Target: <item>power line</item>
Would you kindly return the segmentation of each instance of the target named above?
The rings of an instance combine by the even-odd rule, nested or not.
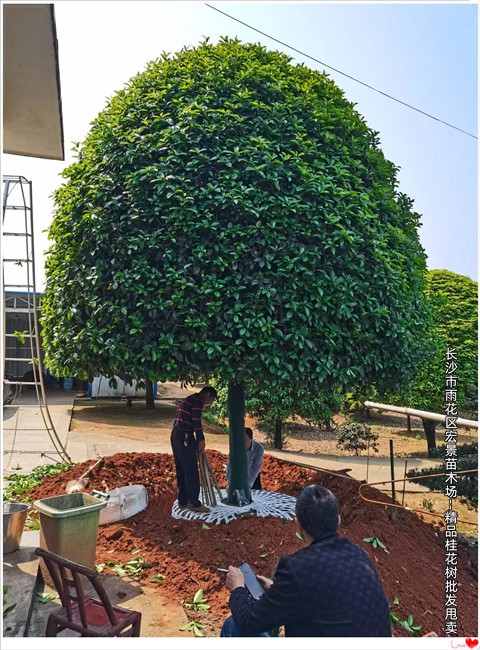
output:
[[[306,53],[274,37],[254,27],[207,3],[205,3],[206,6],[245,26],[250,29],[294,51],[301,55],[354,81],[386,97],[434,120],[478,140],[478,136],[470,133],[456,126],[438,118],[401,100],[370,85],[338,69],[333,67]]]

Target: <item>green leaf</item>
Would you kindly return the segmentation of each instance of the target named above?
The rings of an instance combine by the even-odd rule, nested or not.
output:
[[[115,565],[114,570],[115,573],[121,577],[123,577],[127,575],[127,571],[120,565]]]
[[[195,593],[193,600],[194,603],[197,603],[202,600],[203,596],[203,591],[204,590],[200,589]]]
[[[165,576],[161,574],[158,574],[149,579],[151,583],[152,581],[152,583],[164,581],[166,578]]]
[[[366,542],[369,543],[373,542],[375,538],[373,537],[367,537],[369,538],[365,538],[362,540]]]
[[[398,605],[399,604],[399,600],[397,596],[395,596],[393,602],[394,605]]]
[[[296,537],[302,541],[305,541],[301,534],[297,531],[296,530],[295,535]]]
[[[191,623],[188,623],[178,629],[181,631],[189,631],[193,628],[192,627]]]
[[[211,527],[204,523],[203,525],[202,523],[202,529],[205,530],[210,530]]]
[[[57,593],[49,594],[45,592],[36,592],[37,600],[42,603],[47,603],[58,598],[58,594]]]
[[[3,609],[3,616],[4,618],[8,615],[7,614],[14,610],[17,605],[17,603],[12,603],[12,604],[8,606]]]
[[[104,563],[100,563],[102,564],[95,564],[95,568],[98,573],[102,573],[106,564]]]

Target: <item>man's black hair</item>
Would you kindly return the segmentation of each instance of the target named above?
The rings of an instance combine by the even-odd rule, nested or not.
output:
[[[215,398],[217,398],[217,393],[216,389],[210,386],[206,386],[201,389],[200,394],[207,394],[211,395]]]
[[[299,522],[302,527],[311,537],[316,538],[330,533],[332,534],[337,531],[339,519],[338,510],[338,503],[336,498],[331,491],[324,487],[319,485],[311,485],[304,489],[297,499],[296,506],[296,515]]]
[[[253,437],[253,430],[249,427],[245,427],[245,432],[246,436],[248,436],[252,441]]]

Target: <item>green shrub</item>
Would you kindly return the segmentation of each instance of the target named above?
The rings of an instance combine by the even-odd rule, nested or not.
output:
[[[358,456],[360,451],[367,449],[368,441],[370,444],[370,448],[375,451],[378,451],[378,445],[375,443],[378,439],[378,433],[372,431],[371,427],[361,423],[350,421],[348,424],[338,429],[336,434],[337,446],[341,448],[345,451],[353,451]]]
[[[466,502],[476,508],[478,508],[478,474],[474,472],[470,474],[459,475],[456,484],[458,495],[463,498],[461,500]],[[443,492],[445,488],[445,475],[436,477],[421,479],[415,481],[428,487],[432,490]],[[420,470],[413,469],[406,473],[408,477],[420,477],[424,475],[439,473],[444,473],[445,469],[444,465],[437,465],[437,466]],[[457,464],[457,470],[460,471],[472,469],[478,469],[478,456],[463,458],[459,458]]]
[[[457,445],[457,453],[458,457],[464,457],[473,455],[478,457],[478,443],[465,443]],[[439,458],[444,458],[446,449],[446,445],[441,445],[431,450],[430,457]]]

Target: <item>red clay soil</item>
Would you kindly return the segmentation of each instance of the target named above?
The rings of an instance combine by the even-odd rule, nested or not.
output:
[[[150,583],[176,602],[191,600],[198,589],[202,588],[210,608],[207,612],[194,612],[185,607],[188,616],[206,625],[205,636],[217,636],[222,623],[228,613],[228,591],[224,588],[225,576],[216,571],[217,567],[226,567],[248,561],[259,575],[272,576],[279,558],[298,550],[304,543],[295,536],[295,524],[278,518],[243,517],[231,523],[203,529],[200,521],[174,520],[170,514],[176,491],[173,457],[169,454],[121,453],[107,458],[99,471],[93,470],[87,490],[101,489],[104,480],[110,489],[129,484],[145,484],[149,497],[149,504],[146,510],[132,518],[100,528],[97,550],[97,563],[105,563],[113,559],[116,563],[131,560],[133,549],[141,549],[141,557],[152,566],[142,572],[141,581],[146,583],[159,572],[167,578],[162,582]],[[331,489],[338,498],[341,515],[340,533],[366,550],[379,573],[389,604],[397,596],[399,600],[396,610],[403,620],[411,613],[415,625],[422,625],[421,634],[432,631],[444,637],[445,596],[444,557],[444,535],[439,528],[409,512],[402,512],[402,520],[392,521],[390,508],[365,502],[358,494],[359,482],[340,475],[313,471],[286,463],[266,455],[262,471],[262,486],[266,489],[296,496],[308,484],[319,483]],[[477,579],[465,546],[459,542],[458,555],[458,637],[477,637]],[[32,500],[65,493],[66,481],[79,477],[91,465],[89,461],[48,479],[32,493]],[[224,454],[208,450],[208,457],[221,486],[225,486],[223,466],[227,459]],[[362,541],[366,537],[378,537],[387,547],[388,553]],[[386,496],[374,488],[366,488],[365,496],[385,502]],[[394,636],[409,636],[408,632],[398,625],[393,625]]]

